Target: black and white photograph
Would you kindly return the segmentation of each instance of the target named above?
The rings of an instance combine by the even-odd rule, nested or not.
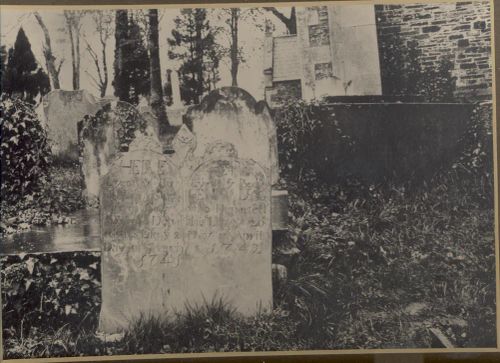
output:
[[[211,354],[279,352],[294,354],[334,351],[383,352],[387,350],[476,351],[497,349],[497,260],[495,215],[496,155],[492,1],[394,3],[330,1],[304,3],[205,5],[0,6],[1,219],[0,224],[1,351],[5,360],[85,357],[94,362],[105,356],[156,355]]]

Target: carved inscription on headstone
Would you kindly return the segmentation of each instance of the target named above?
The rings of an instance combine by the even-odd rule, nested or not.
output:
[[[234,146],[230,144],[217,143],[208,147],[204,156],[178,167],[166,156],[152,151],[132,150],[115,160],[101,187],[101,214],[103,249],[102,265],[103,295],[100,329],[109,333],[125,329],[131,321],[145,314],[161,315],[168,312],[185,310],[186,305],[198,305],[216,298],[221,298],[244,314],[251,315],[263,308],[270,308],[272,304],[271,257],[271,224],[270,209],[271,193],[268,172],[252,160],[238,158]]]
[[[210,299],[214,296],[222,297],[240,312],[249,315],[257,312],[259,307],[270,308],[272,300],[271,260],[270,184],[264,170],[255,161],[240,159],[233,156],[224,156],[218,155],[205,161],[194,170],[186,184],[184,227],[187,249],[187,257],[193,265],[193,270],[199,273],[190,276],[192,289],[188,292],[192,300],[199,302],[202,294]]]
[[[116,331],[128,326],[130,319],[138,318],[142,314],[162,315],[167,311],[168,303],[169,287],[166,281],[166,275],[169,271],[169,267],[174,268],[179,265],[184,245],[180,234],[177,213],[181,196],[178,192],[179,188],[176,184],[176,170],[165,156],[156,152],[145,150],[134,150],[124,154],[113,163],[108,174],[103,178],[101,188],[102,279],[103,286],[100,325],[101,329],[106,332]]]

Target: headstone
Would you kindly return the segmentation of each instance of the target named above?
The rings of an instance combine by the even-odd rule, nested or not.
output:
[[[276,129],[268,107],[265,102],[258,102],[248,93],[240,88],[232,87],[226,87],[212,91],[201,103],[189,109],[187,113],[187,121],[192,125],[192,129],[197,141],[196,156],[200,156],[205,153],[207,146],[217,141],[231,142],[236,147],[239,157],[254,160],[270,172],[271,184],[277,183],[279,177]]]
[[[228,143],[217,143],[208,147],[202,163],[195,167],[185,184],[187,188],[186,193],[184,223],[183,229],[189,248],[186,258],[191,260],[189,269],[193,272],[188,279],[188,286],[196,286],[193,292],[190,291],[191,302],[201,303],[204,295],[210,302],[213,297],[222,297],[242,314],[249,315],[257,313],[260,308],[270,309],[272,302],[271,246],[272,237],[271,224],[271,187],[267,171],[253,160],[240,158],[234,146]]]
[[[148,129],[147,120],[143,118],[135,108],[135,107],[125,102],[117,101],[106,104],[96,113],[90,116],[86,116],[79,124],[78,129],[80,148],[81,162],[80,162],[83,179],[83,195],[89,206],[96,206],[98,200],[100,185],[100,178],[107,173],[110,162],[120,151],[126,150],[130,143],[136,136],[136,131],[145,134],[149,133],[154,136],[152,129]]]
[[[99,330],[109,334],[126,329],[130,323],[141,316],[159,316],[176,311],[181,312],[188,306],[199,306],[214,299],[221,299],[246,316],[272,307],[271,233],[271,169],[250,158],[240,156],[238,146],[222,138],[203,145],[203,153],[198,153],[198,139],[202,134],[195,135],[184,125],[173,140],[174,155],[161,154],[148,137],[138,138],[131,143],[130,150],[114,160],[107,175],[102,178],[101,191],[102,274],[103,296]],[[268,144],[257,145],[267,150]]]
[[[100,330],[107,333],[116,332],[127,327],[131,320],[143,314],[165,314],[168,310],[168,298],[171,288],[167,283],[171,273],[178,266],[183,249],[182,242],[174,229],[179,225],[176,216],[180,199],[177,185],[173,185],[176,170],[165,156],[159,152],[145,149],[147,144],[136,143],[132,150],[123,154],[113,162],[109,172],[102,180],[101,201],[102,282],[102,308],[100,318]]]
[[[91,115],[98,111],[101,106],[98,100],[92,95],[85,90],[69,91],[59,89],[50,92],[43,97],[43,112],[48,135],[50,141],[53,154],[58,158],[73,161],[77,161],[79,156],[78,149],[77,124],[85,115]]]

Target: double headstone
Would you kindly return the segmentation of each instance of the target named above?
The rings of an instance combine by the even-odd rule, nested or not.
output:
[[[277,162],[272,154],[272,141],[276,135],[267,108],[255,102],[249,94],[237,88],[228,88],[213,92],[188,114],[193,132],[183,125],[173,140],[174,155],[164,155],[148,137],[134,139],[128,150],[114,160],[107,174],[102,178],[101,189],[102,285],[102,307],[100,319],[100,330],[111,333],[126,329],[132,321],[142,316],[160,316],[220,298],[243,314],[250,315],[272,307],[271,248],[271,187]]]

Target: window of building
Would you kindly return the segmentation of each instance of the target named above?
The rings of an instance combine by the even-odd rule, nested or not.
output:
[[[301,80],[288,80],[286,81],[279,81],[273,82],[273,86],[275,93],[271,95],[270,99],[273,104],[280,104],[284,103],[289,100],[294,99],[301,99],[302,97]]]
[[[333,73],[333,69],[331,61],[326,63],[316,63],[314,67],[315,79],[318,80],[330,78],[334,77]]]
[[[316,16],[308,15],[308,18],[312,20],[316,20],[315,17],[317,17],[317,23],[308,22],[309,42],[310,46],[321,46],[330,44],[329,34],[328,13],[328,8],[325,6],[321,6],[319,7],[314,7],[308,8],[308,14],[316,13]]]

